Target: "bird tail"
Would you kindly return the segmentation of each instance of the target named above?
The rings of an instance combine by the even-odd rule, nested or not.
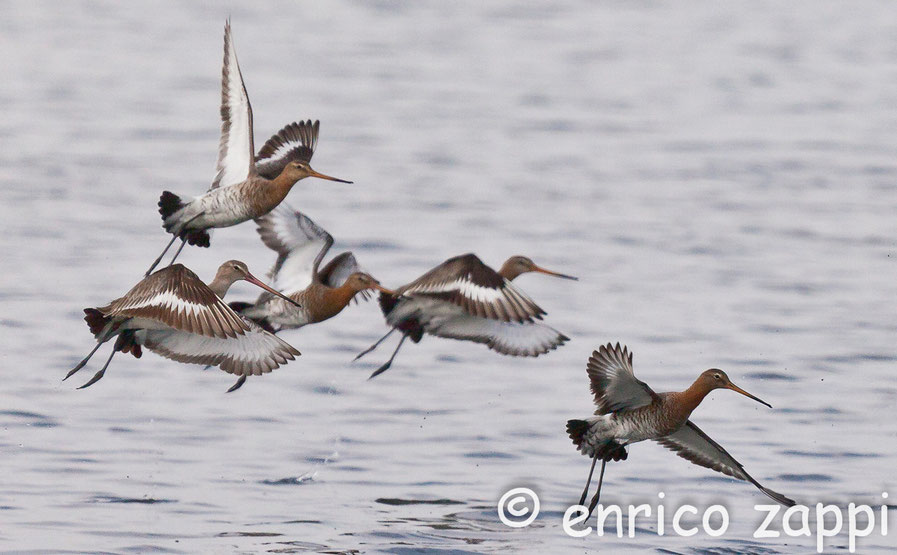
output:
[[[181,197],[169,191],[164,191],[160,197],[158,204],[160,213],[163,220],[163,227],[169,232],[173,232],[178,222],[178,217],[188,203],[183,201]]]
[[[378,299],[379,304],[384,316],[387,316],[395,307],[398,302],[398,296],[389,294],[387,293],[381,292]]]
[[[598,441],[597,445],[593,442],[588,442],[588,434],[592,426],[589,421],[576,419],[572,419],[567,422],[567,432],[573,442],[582,453],[590,457],[597,457],[604,461],[618,461],[627,459],[628,454],[624,445],[612,439]]]
[[[404,311],[404,314],[393,313],[399,305],[400,301],[407,298],[400,294],[396,295],[380,292],[378,300],[381,310],[389,325],[403,332],[404,335],[415,343],[419,343],[423,336],[425,330],[416,316],[409,315],[408,311]]]
[[[180,238],[185,239],[191,245],[202,247],[210,247],[210,236],[207,230],[191,230],[183,229],[185,221],[183,222],[184,211],[193,199],[185,199],[169,191],[164,191],[160,197],[158,204],[159,208],[159,212],[162,216],[164,229],[170,233],[177,234]]]
[[[96,308],[85,308],[84,312],[86,315],[84,319],[89,327],[91,333],[98,338],[106,327],[110,320],[111,319],[106,316]]]
[[[567,421],[566,431],[573,442],[578,448],[581,448],[586,435],[590,428],[590,424],[586,420],[572,419]]]

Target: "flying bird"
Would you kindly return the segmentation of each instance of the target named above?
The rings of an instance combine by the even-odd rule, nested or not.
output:
[[[298,356],[300,352],[284,341],[234,312],[222,299],[232,284],[239,280],[245,280],[273,294],[279,294],[252,275],[243,262],[232,260],[220,265],[214,280],[207,285],[193,272],[180,264],[172,265],[155,272],[141,281],[123,296],[104,306],[84,309],[86,322],[98,342],[93,350],[66,375],[67,379],[86,365],[95,352],[105,343],[116,337],[112,352],[104,365],[81,389],[90,386],[102,378],[116,352],[130,353],[140,359],[144,347],[164,357],[180,362],[211,365],[238,376],[238,380],[229,391],[239,388],[249,375],[268,373]]]
[[[656,393],[646,384],[635,377],[632,365],[632,353],[624,346],[607,344],[593,353],[586,366],[596,407],[595,416],[584,419],[575,419],[567,421],[567,432],[580,452],[592,458],[590,473],[579,504],[584,504],[596,463],[600,458],[602,463],[597,490],[588,508],[590,516],[598,502],[606,464],[610,460],[618,461],[627,459],[627,446],[640,441],[653,440],[693,463],[751,483],[774,501],[792,507],[796,502],[763,486],[747,473],[741,464],[722,447],[689,420],[690,415],[710,392],[716,389],[730,389],[772,408],[769,404],[735,385],[721,369],[710,369],[703,372],[689,388],[681,392]]]
[[[388,369],[406,338],[418,344],[424,334],[485,344],[491,349],[503,355],[535,357],[553,350],[570,339],[550,326],[538,322],[546,313],[531,299],[510,282],[523,273],[536,272],[572,280],[578,278],[544,269],[525,256],[511,256],[497,272],[485,264],[475,254],[465,254],[447,260],[411,283],[398,288],[392,293],[381,292],[379,300],[382,311],[391,330],[370,347],[356,356],[355,361],[373,350],[396,330],[401,331],[402,337],[388,361],[376,370],[370,377],[375,377]]]
[[[233,302],[229,305],[238,312],[271,332],[296,328],[326,320],[337,315],[359,294],[367,298],[367,291],[377,290],[385,294],[393,294],[391,290],[382,287],[376,279],[361,270],[352,252],[344,252],[335,257],[321,269],[320,265],[335,240],[330,234],[305,215],[284,203],[256,221],[262,242],[279,255],[269,274],[269,280],[274,288],[302,306],[298,307],[268,292],[262,293],[255,303]]]
[[[208,192],[195,198],[164,191],[158,203],[164,229],[174,236],[146,273],[151,274],[178,237],[183,241],[169,264],[173,264],[186,244],[208,247],[210,243],[209,229],[232,226],[262,216],[275,207],[285,198],[297,181],[310,176],[345,183],[352,183],[314,171],[309,164],[317,142],[319,123],[310,121],[289,124],[267,141],[257,157],[254,153],[253,124],[252,111],[238,63],[229,23],[225,25],[221,112],[222,124],[217,164],[217,174]]]

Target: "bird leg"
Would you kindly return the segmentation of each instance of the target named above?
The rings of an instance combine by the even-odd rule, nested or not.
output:
[[[238,389],[243,385],[247,378],[247,376],[245,375],[241,375],[233,386],[232,386],[227,390],[227,394],[237,390]]]
[[[407,334],[403,334],[395,350],[392,354],[388,361],[369,376],[369,380],[373,378],[389,369],[394,359],[402,345],[405,339],[408,337]]]
[[[169,263],[168,267],[169,266],[173,265],[175,261],[178,257],[187,243],[187,238],[186,236],[182,239],[182,243],[176,252],[176,253]]]
[[[358,354],[353,360],[353,362],[359,359],[365,355],[371,352],[375,349],[386,339],[394,332],[396,328],[392,328],[386,334],[365,350]]]
[[[593,474],[596,463],[599,457],[597,450],[593,458],[590,470],[587,481],[585,487],[578,504],[581,506],[584,505],[587,495],[589,487]]]
[[[63,379],[63,382],[86,365],[90,359],[102,345],[105,341],[98,341],[96,346],[92,349],[88,355],[72,369],[71,369]]]
[[[164,256],[173,244],[176,239],[178,238],[178,234],[174,234],[172,239],[146,272],[144,277],[149,276],[155,268],[161,261]]]
[[[590,503],[588,510],[588,514],[587,519],[590,517],[600,498],[600,493],[607,460],[602,460],[602,465],[599,477],[598,487],[596,492]]]
[[[117,351],[114,347],[113,350],[106,362],[100,371],[97,372],[88,382],[81,386],[76,389],[83,389],[95,383],[102,378],[106,370],[110,363],[112,358]]]

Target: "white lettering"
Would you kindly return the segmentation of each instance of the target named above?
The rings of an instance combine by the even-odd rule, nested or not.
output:
[[[779,532],[775,530],[769,530],[768,527],[780,510],[780,505],[755,505],[753,509],[760,511],[767,511],[767,517],[754,532],[752,536],[756,539],[763,538],[776,538],[780,536]]]
[[[674,514],[672,524],[674,531],[680,536],[685,537],[689,537],[694,535],[698,532],[698,528],[696,526],[686,530],[681,527],[680,521],[684,513],[687,512],[697,515],[698,513],[697,509],[693,506],[689,505],[682,505]]]
[[[563,530],[570,536],[580,538],[587,536],[592,532],[592,528],[589,525],[581,530],[574,530],[573,525],[579,524],[585,521],[588,517],[588,511],[587,507],[580,505],[573,505],[566,510],[563,519]],[[580,513],[575,517],[571,518],[572,513]]]
[[[727,531],[729,524],[729,516],[725,507],[717,504],[718,505],[713,505],[706,509],[703,515],[702,522],[703,528],[705,532],[712,537],[718,537],[722,535]],[[720,514],[722,521],[720,528],[714,529],[710,527],[710,516],[714,513]]]
[[[604,533],[605,521],[609,513],[616,513],[617,535],[618,539],[623,537],[622,522],[622,509],[616,505],[611,505],[606,508],[600,503],[597,507],[597,513],[596,517],[597,521],[596,526],[598,535],[603,537]]]
[[[647,504],[643,504],[638,506],[629,505],[628,513],[629,537],[634,539],[635,535],[635,521],[638,514],[644,512],[646,517],[651,517],[651,507]]]
[[[853,503],[848,504],[848,524],[849,546],[850,553],[854,553],[856,548],[856,537],[866,537],[872,532],[875,522],[874,511],[867,505],[861,505],[857,506]],[[857,529],[857,515],[861,512],[866,515],[866,526],[862,529]]]
[[[832,505],[823,506],[821,502],[816,505],[817,544],[817,552],[822,553],[824,545],[824,538],[836,536],[840,531],[843,525],[843,518],[839,507]],[[835,514],[836,527],[830,529],[826,528],[824,518],[827,513]]]

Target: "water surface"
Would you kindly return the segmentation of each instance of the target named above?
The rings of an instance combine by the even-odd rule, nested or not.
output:
[[[564,509],[577,499],[589,466],[564,435],[564,421],[593,411],[584,366],[588,354],[601,343],[621,340],[635,352],[636,374],[658,390],[683,389],[703,368],[718,367],[776,408],[771,410],[728,392],[715,392],[693,418],[765,484],[806,503],[881,503],[881,491],[897,495],[895,395],[897,265],[897,26],[888,3],[864,3],[848,11],[833,3],[617,4],[562,0],[534,7],[515,2],[277,2],[261,6],[143,5],[98,2],[0,3],[4,79],[0,82],[1,366],[0,409],[0,550],[143,552],[274,552],[311,551],[471,552],[605,549],[674,552],[809,552],[816,538],[753,539],[764,497],[751,487],[682,461],[655,445],[637,444],[626,463],[609,466],[604,490],[607,503],[667,505],[724,503],[732,519],[724,538],[656,536],[652,522],[641,523],[635,538],[569,538],[559,525]],[[59,380],[93,345],[80,312],[127,291],[166,242],[154,205],[163,189],[198,195],[212,179],[217,141],[222,26],[228,14],[254,111],[257,144],[290,120],[321,119],[316,169],[356,181],[352,186],[305,180],[287,198],[327,229],[388,287],[403,284],[450,256],[473,250],[494,266],[514,253],[582,279],[576,283],[524,275],[518,283],[549,312],[548,322],[574,339],[559,351],[532,361],[501,357],[478,345],[431,339],[406,347],[390,372],[366,382],[394,342],[354,366],[349,360],[386,331],[374,302],[355,306],[331,322],[282,335],[304,353],[299,360],[228,395],[231,377],[147,355],[141,360],[119,356],[103,380],[85,391],[73,390],[102,363],[103,353],[73,381]],[[261,274],[274,259],[247,224],[215,233],[212,248],[187,250],[182,260],[206,279],[224,259],[240,258]],[[494,505],[511,486],[531,486],[542,498],[542,514],[531,527],[513,531],[499,522]],[[859,542],[864,552],[893,550],[896,540],[876,534]],[[238,285],[233,298],[254,297],[249,285]],[[833,549],[846,549],[844,534],[829,541]]]

